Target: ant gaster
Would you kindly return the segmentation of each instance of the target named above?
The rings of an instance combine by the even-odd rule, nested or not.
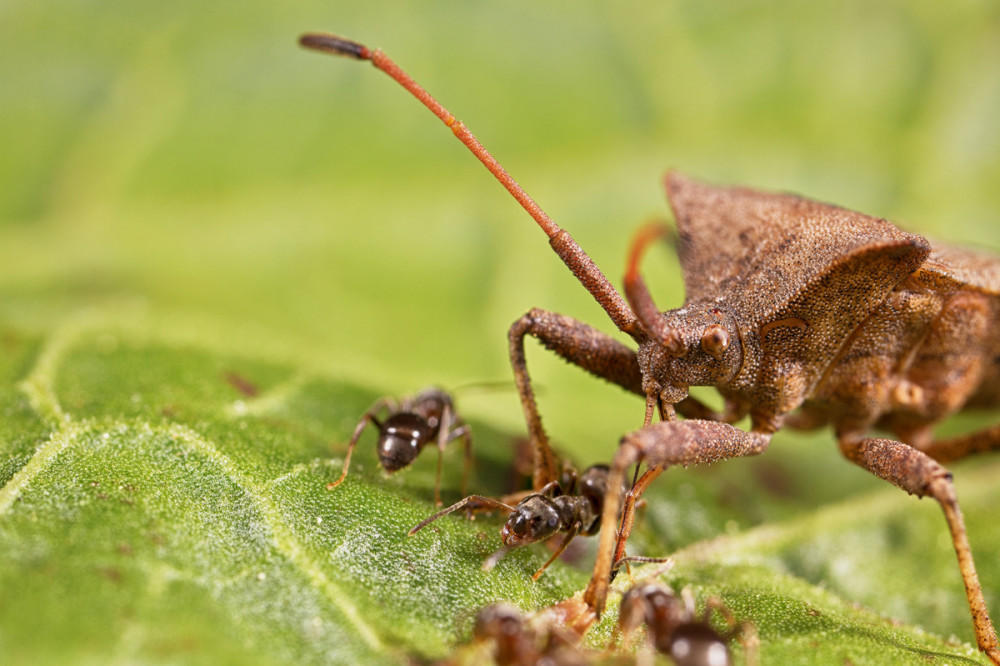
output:
[[[346,477],[353,451],[362,433],[370,422],[379,430],[377,452],[380,463],[386,472],[392,473],[409,466],[428,443],[436,442],[438,449],[438,459],[435,486],[435,503],[440,506],[440,487],[443,450],[448,443],[459,438],[463,440],[465,448],[465,462],[461,493],[466,493],[466,484],[471,464],[471,435],[469,426],[462,423],[455,410],[451,396],[440,389],[428,388],[414,396],[403,399],[400,403],[389,397],[380,398],[366,412],[357,425],[349,443],[341,476],[335,481],[327,485],[328,490],[338,487]],[[384,410],[389,414],[381,422],[377,415]]]
[[[593,465],[578,476],[570,469],[564,470],[562,479],[546,485],[540,492],[527,495],[514,506],[499,500],[477,495],[469,496],[424,520],[409,531],[410,537],[432,522],[448,514],[467,508],[471,510],[505,509],[510,514],[501,530],[502,547],[486,560],[483,568],[490,569],[512,548],[546,540],[562,531],[566,536],[545,564],[535,572],[532,579],[537,580],[548,566],[560,556],[577,535],[591,536],[598,531],[605,498],[608,493],[608,465]],[[620,501],[627,489],[623,484],[617,491]]]
[[[656,583],[642,583],[628,590],[623,596],[619,613],[618,628],[625,640],[641,625],[645,625],[648,645],[656,651],[669,656],[677,666],[732,666],[733,660],[728,645],[733,638],[741,636],[747,645],[747,663],[756,663],[756,634],[751,623],[738,625],[729,610],[716,598],[709,599],[704,613],[699,616],[696,611],[693,597],[689,589],[683,590],[681,599],[667,586]],[[708,623],[712,610],[722,614],[731,629],[723,635]]]

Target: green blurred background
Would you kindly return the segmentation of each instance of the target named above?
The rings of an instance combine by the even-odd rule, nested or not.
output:
[[[606,316],[552,254],[542,233],[437,120],[371,66],[300,50],[295,38],[307,30],[333,31],[384,49],[470,128],[617,284],[632,231],[649,219],[669,219],[660,179],[668,167],[716,182],[794,191],[887,218],[937,239],[1000,250],[1000,6],[993,2],[831,2],[407,3],[113,2],[0,4],[0,321],[7,329],[46,337],[82,319],[110,328],[133,327],[178,349],[210,350],[360,384],[373,394],[410,392],[432,382],[449,387],[510,380],[505,333],[511,322],[533,306],[564,312],[611,332]],[[561,363],[529,342],[529,365],[541,388],[541,409],[554,438],[582,464],[609,457],[619,436],[640,423],[642,403]],[[740,506],[763,520],[796,516],[809,505],[884,485],[840,461],[826,432],[808,441],[781,432],[767,457],[810,492],[766,508]],[[514,391],[468,391],[458,395],[465,414],[517,435],[524,427]],[[650,253],[645,269],[659,304],[671,308],[684,298],[677,263],[668,248]],[[987,504],[971,532],[980,563],[995,561],[996,541],[981,526],[996,523]],[[681,531],[675,546],[707,537],[653,506],[647,522]],[[932,630],[969,632],[962,598],[948,593],[949,619]],[[938,539],[947,559],[951,557],[936,507],[919,504]],[[715,468],[735,483],[765,468],[735,463]],[[848,589],[847,598],[878,606],[879,590]],[[361,408],[343,404],[338,418],[347,430]],[[923,575],[919,555],[913,573],[892,583],[908,588]],[[957,577],[949,560],[934,575]],[[666,478],[653,493],[673,493]],[[829,581],[824,570],[805,578]]]
[[[383,48],[470,127],[554,218],[570,231],[617,284],[631,231],[647,219],[668,217],[660,180],[668,166],[711,181],[791,190],[899,221],[909,229],[951,241],[1000,247],[1000,8],[995,2],[890,2],[511,2],[503,3],[135,2],[4,3],[0,25],[0,305],[10,316],[45,327],[66,313],[93,306],[137,312],[253,352],[274,340],[274,354],[296,357],[390,392],[410,391],[433,381],[449,386],[508,379],[505,331],[531,305],[561,311],[611,330],[604,314],[557,261],[531,221],[432,116],[372,67],[303,51],[294,42],[302,31],[326,29]],[[636,422],[641,405],[533,350],[528,352],[549,424],[565,445],[599,453]],[[664,308],[683,298],[676,262],[666,249],[647,260],[650,283]],[[468,397],[466,408],[514,428],[522,427],[513,391]]]
[[[0,300],[11,315],[44,323],[78,308],[126,303],[156,317],[178,317],[238,348],[245,339],[280,339],[295,354],[387,391],[407,391],[431,382],[449,385],[509,379],[504,332],[531,305],[561,311],[610,329],[605,316],[550,253],[543,235],[437,121],[381,74],[364,65],[301,51],[294,40],[304,30],[334,31],[385,49],[471,128],[555,219],[568,229],[617,283],[631,231],[646,219],[667,217],[660,180],[669,166],[709,180],[795,191],[902,222],[911,230],[954,241],[1000,247],[1000,9],[994,2],[787,2],[464,3],[172,2],[5,3],[0,22]],[[610,442],[637,421],[640,405],[538,353],[528,352],[551,428],[565,442]],[[665,308],[683,297],[675,261],[666,250],[647,262],[651,285]],[[468,407],[516,427],[520,416],[513,393],[470,399]]]

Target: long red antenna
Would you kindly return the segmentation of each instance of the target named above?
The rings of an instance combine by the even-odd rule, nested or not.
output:
[[[373,51],[361,44],[335,35],[319,33],[306,33],[298,41],[303,47],[336,55],[371,61],[373,65],[394,79],[436,115],[497,179],[531,216],[550,239],[550,245],[579,280],[605,310],[619,329],[634,336],[643,334],[636,326],[635,316],[619,293],[570,235],[556,224],[508,173],[464,125],[379,49]]]

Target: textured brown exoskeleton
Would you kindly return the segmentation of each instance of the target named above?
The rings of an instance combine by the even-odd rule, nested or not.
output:
[[[685,307],[663,313],[655,306],[638,272],[639,258],[657,232],[643,232],[632,246],[622,297],[569,234],[548,217],[473,136],[470,132],[382,52],[335,36],[310,34],[299,41],[305,47],[370,61],[412,93],[450,128],[540,225],[555,252],[605,310],[617,328],[635,340],[638,351],[571,317],[535,309],[513,324],[509,334],[511,360],[534,449],[536,489],[555,479],[559,469],[539,417],[525,362],[523,338],[530,335],[568,361],[646,399],[643,428],[624,436],[612,464],[609,486],[622,482],[628,465],[645,460],[649,468],[625,499],[621,530],[615,537],[619,507],[612,496],[606,500],[597,563],[583,599],[596,615],[604,609],[612,567],[622,556],[633,522],[635,501],[664,468],[759,454],[783,424],[812,427],[828,423],[834,428],[843,454],[857,465],[915,495],[932,497],[942,506],[960,564],[979,648],[1000,665],[1000,648],[978,581],[951,476],[942,463],[974,453],[1000,449],[1000,426],[949,440],[933,440],[930,429],[938,421],[966,407],[996,407],[1000,399],[1000,260],[936,246],[883,220],[790,195],[704,185],[673,172],[665,182],[678,229],[677,245],[687,289]],[[716,413],[687,395],[691,385],[716,386],[727,402],[723,413]],[[729,425],[748,413],[752,421],[749,433]],[[896,434],[898,440],[868,437],[875,426]]]

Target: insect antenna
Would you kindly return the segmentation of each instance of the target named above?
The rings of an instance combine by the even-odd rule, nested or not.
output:
[[[650,338],[659,340],[672,355],[679,356],[685,351],[679,332],[674,328],[666,324],[648,289],[639,271],[639,265],[643,254],[652,242],[667,234],[667,227],[661,224],[655,223],[642,228],[636,233],[631,246],[624,281],[624,292],[629,304],[637,317],[639,325]]]
[[[299,38],[300,45],[309,49],[360,60],[367,60],[395,80],[437,116],[495,177],[530,215],[549,238],[551,247],[604,309],[618,328],[633,337],[645,337],[637,326],[635,316],[623,298],[590,258],[569,234],[558,226],[508,173],[467,128],[394,62],[379,49],[372,50],[362,44],[334,35],[322,33],[306,33]]]

